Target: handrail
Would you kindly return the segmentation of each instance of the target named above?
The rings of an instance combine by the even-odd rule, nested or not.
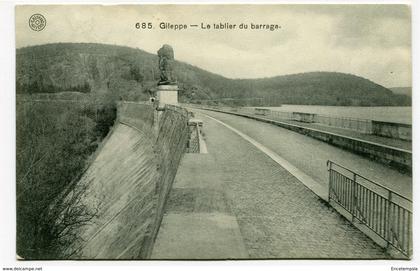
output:
[[[410,257],[412,250],[412,215],[411,207],[413,201],[391,190],[385,186],[381,185],[370,180],[347,168],[332,161],[328,160],[327,165],[329,174],[328,201],[331,205],[333,201],[341,207],[351,215],[351,222],[358,221],[387,243],[387,247],[392,246],[407,257]],[[362,184],[357,177],[363,178],[363,180],[378,186],[386,190],[386,195],[382,195],[378,192]],[[340,169],[346,170],[351,176],[339,171]],[[395,194],[402,199],[394,201]]]
[[[380,120],[363,118],[359,118],[343,116],[338,116],[322,114],[317,113],[301,112],[296,112],[299,113],[304,113],[315,114],[316,116],[329,118],[338,119],[342,119],[356,121],[362,121],[366,122],[377,121],[382,121]],[[292,111],[273,110],[269,108],[266,108],[262,106],[239,106],[239,108],[244,108],[255,109],[253,108],[265,109],[269,110],[272,112],[292,113]],[[215,106],[213,105],[207,105],[190,103],[187,105],[200,106]],[[393,122],[391,123],[405,124],[409,125],[411,124],[400,122]],[[205,101],[207,100],[203,100],[201,101]]]
[[[350,172],[351,173],[361,177],[365,180],[388,191],[389,191],[403,199],[404,199],[412,203],[412,200],[406,197],[386,186],[373,181],[362,175],[340,164],[332,161],[328,159],[327,163],[327,167],[329,167],[331,163],[332,164],[338,166]],[[358,183],[361,185],[363,184]]]
[[[301,126],[296,124],[275,120],[268,118],[259,117],[255,117],[253,118],[267,120],[282,123],[284,123],[290,126],[302,128],[312,131],[320,132],[326,134],[337,136],[348,139],[353,140],[380,147],[394,150],[399,152],[403,152],[408,154],[412,154],[411,150],[404,149],[392,146],[382,144],[375,142],[349,136],[323,130],[318,130],[318,129],[305,126]],[[216,109],[209,107],[204,106],[200,106],[199,109],[209,110],[214,111],[242,116],[250,116],[245,113],[241,112],[237,113],[237,112],[234,113],[226,111],[222,109],[216,108]],[[192,105],[195,106],[197,109],[197,105]],[[281,111],[277,111],[275,112],[279,112]],[[288,112],[284,112],[282,113],[286,113]]]
[[[347,117],[340,117],[329,115],[319,114],[315,113],[315,115],[322,117],[338,119],[342,119],[355,121],[359,121],[370,122],[374,120],[372,119],[359,118]]]

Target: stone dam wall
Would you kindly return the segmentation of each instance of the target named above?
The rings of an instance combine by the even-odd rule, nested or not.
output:
[[[78,236],[80,240],[71,248],[74,252],[74,258],[85,259],[146,259],[150,257],[153,246],[163,215],[163,209],[177,171],[178,166],[187,145],[190,133],[188,125],[188,111],[172,106],[166,106],[164,111],[157,112],[151,104],[143,104],[120,102],[118,106],[118,116],[117,121],[97,157],[80,181],[88,187],[82,201],[91,210],[96,210],[97,214],[93,221],[80,229]]]

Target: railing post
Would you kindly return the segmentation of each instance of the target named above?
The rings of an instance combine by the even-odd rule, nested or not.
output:
[[[352,193],[352,208],[351,212],[352,216],[352,221],[353,223],[356,215],[357,209],[357,203],[356,186],[356,173],[353,172],[353,176]]]
[[[388,193],[388,200],[387,209],[388,207],[387,213],[387,217],[388,217],[386,225],[387,229],[386,228],[387,236],[387,248],[389,248],[390,244],[394,243],[393,242],[392,229],[392,221],[393,223],[391,216],[392,191],[389,190]]]
[[[199,126],[199,122],[197,122],[196,125],[196,131],[197,135],[196,135],[198,142],[198,153],[200,153],[200,133]]]
[[[330,203],[331,196],[332,182],[332,178],[331,171],[332,163],[329,159],[327,162],[327,167],[329,178],[328,195],[328,202]]]

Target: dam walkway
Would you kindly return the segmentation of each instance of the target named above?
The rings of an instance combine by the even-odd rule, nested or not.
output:
[[[164,211],[163,219],[151,255],[151,259],[220,259],[237,258],[260,259],[280,258],[287,259],[295,258],[342,259],[382,259],[390,257],[384,250],[321,199],[327,183],[324,156],[334,160],[335,147],[269,124],[221,113],[195,110],[197,116],[203,120],[203,134],[208,150],[208,154],[184,154]],[[366,163],[366,159],[348,154],[341,150],[340,156],[364,165],[365,171],[371,175],[384,176],[391,173],[386,171],[381,173],[383,166]],[[279,164],[280,155],[298,167],[286,167]],[[404,192],[412,190],[406,184],[395,183],[397,189]],[[302,179],[316,180],[303,184]],[[398,177],[399,172],[392,172],[392,177]],[[268,150],[275,150],[271,154]],[[312,159],[314,163],[307,163]]]

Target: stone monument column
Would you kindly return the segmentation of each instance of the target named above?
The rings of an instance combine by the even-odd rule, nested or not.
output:
[[[159,107],[162,107],[166,104],[178,104],[178,88],[176,80],[173,73],[174,59],[174,53],[173,49],[170,45],[164,44],[158,51],[160,76],[160,81],[158,82],[158,86],[156,96],[159,102]]]

